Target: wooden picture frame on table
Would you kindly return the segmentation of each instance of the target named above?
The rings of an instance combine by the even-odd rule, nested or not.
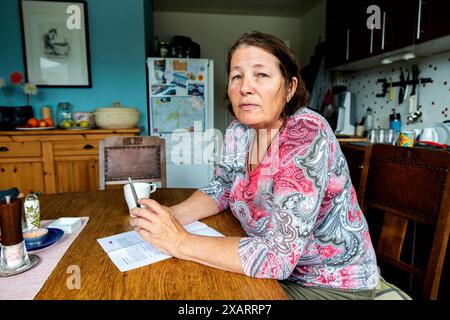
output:
[[[89,46],[89,38],[87,14],[87,3],[83,1],[52,1],[18,0],[21,21],[23,56],[26,81],[41,87],[71,87],[88,88],[92,87],[91,80]]]

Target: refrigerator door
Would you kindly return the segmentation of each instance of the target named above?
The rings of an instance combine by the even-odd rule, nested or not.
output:
[[[198,188],[207,184],[212,177],[213,171],[213,161],[205,153],[210,150],[211,142],[209,131],[213,129],[213,61],[206,59],[147,58],[149,81],[149,102],[150,134],[160,136],[166,140],[166,159],[167,183],[168,187]]]

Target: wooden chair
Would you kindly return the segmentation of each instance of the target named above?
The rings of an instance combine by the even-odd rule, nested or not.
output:
[[[100,141],[99,156],[99,189],[104,190],[106,185],[126,184],[130,176],[134,181],[150,182],[161,182],[161,187],[167,187],[166,176],[165,140],[158,137],[150,136],[143,136],[141,137],[112,137],[106,138]]]
[[[375,144],[366,152],[359,190],[359,199],[366,216],[377,256],[377,261],[384,278],[406,291],[414,298],[427,299],[437,299],[450,230],[450,182],[449,178],[450,160],[450,153],[439,151],[379,144]]]

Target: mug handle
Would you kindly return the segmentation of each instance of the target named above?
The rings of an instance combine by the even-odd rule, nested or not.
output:
[[[151,193],[155,192],[157,188],[155,184],[151,183],[150,186],[150,193]]]

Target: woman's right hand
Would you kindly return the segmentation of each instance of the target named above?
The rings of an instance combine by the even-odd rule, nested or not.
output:
[[[187,237],[188,233],[174,216],[171,208],[159,204],[157,201],[149,199],[140,199],[139,203],[144,207],[140,208],[132,208],[132,214],[134,217],[130,220],[130,224],[135,227],[135,230],[148,242],[161,251],[165,253],[177,257],[177,250],[185,238]]]

